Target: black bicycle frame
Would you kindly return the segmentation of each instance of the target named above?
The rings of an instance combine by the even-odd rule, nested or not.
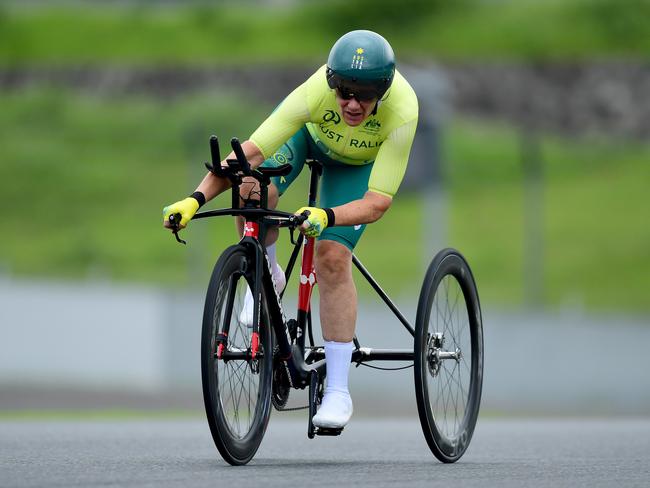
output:
[[[239,208],[239,181],[233,181],[233,208],[201,212],[195,215],[194,219],[226,215],[241,216],[245,218],[245,229],[240,244],[252,250],[255,257],[255,279],[253,285],[254,306],[252,351],[224,351],[222,360],[243,359],[251,360],[261,353],[257,351],[261,292],[265,296],[269,316],[277,341],[280,359],[286,361],[292,376],[292,384],[296,389],[309,386],[312,371],[316,371],[322,378],[325,368],[325,357],[323,347],[314,346],[311,326],[309,300],[314,281],[301,279],[301,297],[306,292],[306,302],[299,297],[299,305],[295,322],[287,321],[281,303],[284,290],[276,290],[272,278],[264,243],[268,228],[283,224],[273,217],[286,217],[286,213],[267,209],[268,199],[267,181],[260,181],[260,201],[246,201],[243,208]],[[359,363],[374,361],[414,361],[413,349],[375,349],[362,347],[355,335],[354,340],[356,347],[352,355],[352,362]],[[299,254],[303,248],[301,278],[311,277],[313,273],[313,237],[306,244],[304,235],[300,234],[295,244],[284,274],[288,283]],[[416,331],[356,256],[351,258],[359,271],[413,337]],[[322,164],[311,159],[307,163],[310,168],[309,206],[316,206],[319,178],[322,173]],[[311,340],[311,346],[307,347],[304,340],[308,334]],[[303,291],[308,284],[308,292]]]

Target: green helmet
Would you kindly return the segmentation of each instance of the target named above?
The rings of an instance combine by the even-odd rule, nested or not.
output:
[[[373,94],[380,99],[388,89],[393,81],[395,70],[395,60],[393,50],[387,40],[377,33],[366,30],[356,30],[343,35],[333,46],[328,57],[327,68],[327,78],[328,84],[332,89],[345,87],[346,92],[354,93]]]

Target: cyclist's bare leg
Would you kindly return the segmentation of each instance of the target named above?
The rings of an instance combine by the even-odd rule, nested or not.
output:
[[[335,241],[323,240],[318,242],[316,258],[316,275],[319,286],[320,302],[320,315],[323,334],[327,367],[327,384],[321,406],[313,418],[314,425],[320,428],[340,429],[345,426],[351,417],[353,408],[348,389],[348,377],[353,345],[352,341],[356,322],[357,297],[351,271],[351,251],[345,246]]]
[[[326,341],[349,342],[353,340],[357,311],[357,292],[352,276],[352,252],[345,246],[335,241],[323,240],[318,242],[316,257],[316,275],[319,288],[320,300],[320,314],[323,337]]]

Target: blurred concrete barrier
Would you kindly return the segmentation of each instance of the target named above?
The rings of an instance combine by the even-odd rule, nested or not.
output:
[[[168,320],[162,307],[162,295],[158,290],[127,286],[121,287],[98,283],[84,283],[4,281],[0,282],[0,321],[2,333],[0,344],[0,383],[42,386],[57,384],[97,388],[124,387],[149,390],[156,390],[168,386],[169,382],[161,366],[165,363],[169,337],[165,330]]]
[[[119,392],[112,407],[128,405],[127,395],[150,395],[158,402],[172,394],[192,397],[190,404],[200,408],[200,373],[199,352],[203,291],[172,295],[160,289],[92,283],[66,283],[5,280],[0,281],[0,408],[35,408],[39,392],[74,390],[78,394],[70,397],[70,408],[80,407],[80,393]],[[546,414],[650,414],[650,354],[646,351],[650,340],[650,318],[616,314],[595,316],[569,313],[515,312],[498,311],[484,305],[485,371],[483,411]],[[388,372],[359,367],[351,371],[351,386],[355,400],[355,410],[361,414],[393,414],[416,415],[412,369]],[[360,307],[357,333],[363,347],[412,348],[412,338],[380,302],[363,302]],[[30,389],[29,406],[10,400],[7,395],[18,387]],[[408,320],[414,320],[416,302],[396,299]],[[284,311],[290,315],[295,303],[290,297]],[[304,400],[299,393],[294,401],[299,403]]]

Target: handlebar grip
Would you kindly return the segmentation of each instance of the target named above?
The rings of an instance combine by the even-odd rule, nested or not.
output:
[[[170,215],[168,219],[172,227],[172,228],[177,229],[179,228],[182,217],[183,216],[179,213],[174,213],[176,214],[170,214]]]
[[[309,211],[305,211],[299,215],[296,215],[295,217],[295,221],[297,225],[300,225],[306,221],[310,213]]]
[[[218,139],[216,135],[212,135],[209,140],[210,144],[210,148],[212,163],[204,163],[205,167],[213,174],[217,176],[224,176],[224,172],[221,166],[220,152],[219,149]]]
[[[172,227],[172,231],[175,237],[177,242],[186,245],[187,243],[186,241],[180,238],[178,234],[180,230],[180,224],[182,217],[180,213],[179,213],[169,215],[169,221]]]
[[[238,161],[242,169],[242,172],[247,175],[251,173],[251,168],[250,164],[247,160],[243,150],[239,141],[235,136],[231,140],[231,145]]]
[[[220,154],[218,139],[216,135],[212,135],[210,138],[210,148],[212,163],[213,167],[220,168],[221,161]]]

